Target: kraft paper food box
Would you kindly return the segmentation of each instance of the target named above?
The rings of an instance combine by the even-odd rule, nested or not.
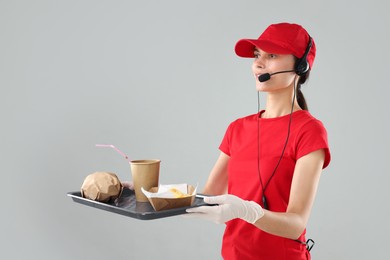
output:
[[[172,184],[170,185],[161,185],[158,187],[153,187],[148,191],[141,189],[145,195],[148,199],[155,211],[158,211],[170,209],[191,206],[195,200],[196,192],[196,187],[186,184]]]

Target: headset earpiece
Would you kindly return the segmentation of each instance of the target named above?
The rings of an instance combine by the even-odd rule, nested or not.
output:
[[[298,59],[295,66],[295,70],[296,74],[300,76],[307,72],[310,68],[309,64],[307,60],[307,57],[311,49],[312,43],[312,39],[309,35],[309,42],[306,49],[304,55],[303,54],[302,58]]]

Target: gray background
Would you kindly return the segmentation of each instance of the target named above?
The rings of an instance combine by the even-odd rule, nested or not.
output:
[[[11,1],[0,0],[0,41],[1,191],[0,259],[220,259],[220,244],[223,226],[198,220],[175,217],[152,221],[140,221],[74,203],[65,193],[79,189],[85,177],[95,171],[113,171],[123,180],[130,180],[130,169],[126,161],[111,149],[95,148],[96,143],[114,144],[133,159],[158,158],[162,160],[160,181],[167,184],[185,182],[202,187],[219,153],[218,146],[230,121],[257,111],[257,96],[250,68],[252,60],[236,58],[232,47],[239,38],[256,37],[271,23],[284,21],[300,23],[307,28],[317,43],[318,53],[308,85],[303,88],[312,114],[321,119],[328,129],[333,159],[330,166],[324,171],[308,228],[308,236],[317,241],[312,253],[314,259],[383,259],[387,257],[389,198],[388,151],[389,144],[388,103],[388,68],[390,40],[388,30],[390,23],[386,1],[313,1],[309,0],[283,1],[103,1],[99,0],[55,1]]]

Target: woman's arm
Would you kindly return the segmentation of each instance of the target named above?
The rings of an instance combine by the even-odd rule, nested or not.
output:
[[[227,193],[228,175],[228,169],[227,171],[228,164],[230,157],[224,153],[222,152],[221,152],[219,157],[210,173],[204,189],[202,193],[209,195],[220,195],[225,194]]]
[[[286,212],[272,212],[267,210],[263,210],[260,205],[252,201],[243,200],[233,195],[227,195],[207,197],[203,200],[210,204],[220,204],[217,206],[205,206],[192,208],[187,210],[191,215],[219,223],[224,223],[232,219],[240,218],[271,234],[292,239],[297,239],[302,233],[306,226],[315,197],[325,157],[325,151],[322,149],[313,152],[300,158],[297,162],[295,167],[290,194],[289,203]],[[227,163],[229,159],[228,155],[221,154],[210,176],[204,191],[208,194],[216,195],[226,191],[227,183]]]
[[[313,152],[302,157],[297,161],[294,172],[290,194],[289,202],[286,213],[281,213],[264,210],[264,216],[258,220],[254,225],[266,232],[276,235],[293,239],[297,239],[306,227],[310,214],[315,197],[325,157],[325,152],[321,149]]]

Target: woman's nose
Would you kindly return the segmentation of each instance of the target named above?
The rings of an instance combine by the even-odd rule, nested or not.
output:
[[[259,68],[264,68],[265,64],[263,59],[260,57],[256,58],[255,57],[254,64],[255,66]]]

